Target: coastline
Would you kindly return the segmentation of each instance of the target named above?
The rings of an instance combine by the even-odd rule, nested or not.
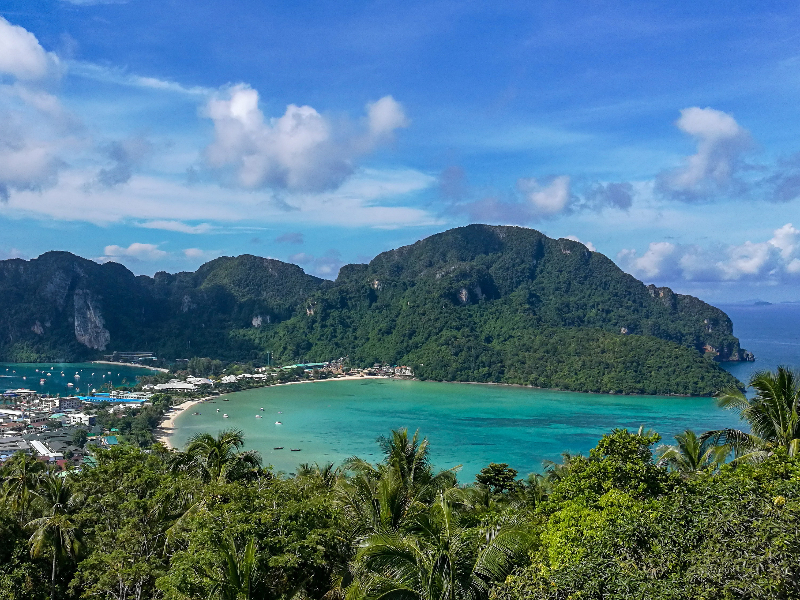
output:
[[[88,361],[92,364],[102,364],[120,366],[140,368],[146,369],[154,371],[158,371],[164,373],[169,373],[169,369],[154,367],[133,363],[116,362],[112,361],[98,360],[93,361]]]
[[[203,398],[187,400],[179,405],[171,407],[170,411],[167,413],[159,424],[153,431],[155,441],[160,443],[168,449],[175,449],[169,441],[175,429],[175,422],[178,416],[188,409],[204,401],[213,398],[209,396]]]
[[[219,396],[209,396],[207,397],[187,400],[180,404],[172,407],[159,424],[153,431],[155,441],[160,443],[170,450],[177,449],[171,444],[170,439],[175,431],[175,426],[177,418],[187,410],[192,407],[198,404]],[[368,379],[388,379],[389,377],[374,375],[365,376],[358,375],[354,376],[346,376],[328,379],[296,381],[272,385],[287,385],[313,383],[317,383],[329,381],[338,381]],[[237,394],[247,390],[242,390],[235,392],[228,392],[228,394]],[[263,389],[262,387],[258,387],[253,389]]]

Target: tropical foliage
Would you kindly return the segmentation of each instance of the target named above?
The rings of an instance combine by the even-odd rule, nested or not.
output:
[[[745,358],[726,314],[692,297],[641,283],[620,270],[610,259],[572,240],[553,240],[531,229],[474,225],[440,233],[410,246],[380,254],[369,265],[345,265],[334,283],[307,275],[297,266],[248,255],[215,259],[194,272],[136,277],[118,263],[97,264],[63,252],[51,252],[29,262],[16,259],[0,262],[0,294],[5,302],[0,328],[0,358],[19,361],[91,358],[116,350],[147,349],[166,359],[190,357],[189,371],[206,375],[219,373],[224,359],[258,364],[316,362],[346,357],[352,367],[372,366],[376,362],[410,366],[418,378],[454,381],[500,382],[595,392],[707,395],[738,382],[713,361]],[[76,320],[101,318],[90,328],[95,337],[76,339]]]
[[[748,398],[742,390],[735,388],[728,388],[718,397],[718,403],[721,407],[735,411],[750,427],[750,432],[733,429],[728,429],[709,432],[703,437],[719,445],[727,445],[736,452],[736,460],[760,461],[779,449],[793,456],[800,454],[800,375],[782,366],[776,372],[762,371],[753,374],[748,385],[756,392],[752,398]]]
[[[339,467],[329,464],[303,464],[289,477],[264,468],[246,451],[240,432],[196,436],[181,453],[155,445],[148,452],[130,444],[96,451],[97,466],[59,474],[19,454],[0,467],[3,493],[0,514],[0,599],[64,598],[153,599],[411,599],[428,600],[597,599],[787,599],[800,597],[800,456],[792,453],[791,439],[753,428],[761,444],[759,460],[743,459],[755,452],[726,445],[733,435],[681,433],[672,445],[660,446],[657,432],[618,429],[604,436],[587,455],[570,454],[523,480],[506,463],[490,463],[470,485],[456,481],[457,469],[435,470],[427,439],[401,429],[378,441],[383,455],[377,464],[355,457]],[[781,371],[756,381],[770,383],[771,396],[790,397],[796,381]],[[758,387],[753,406],[767,393]]]

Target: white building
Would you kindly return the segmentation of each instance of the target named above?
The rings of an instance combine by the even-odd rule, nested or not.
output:
[[[87,426],[93,426],[95,423],[95,415],[88,415],[84,413],[74,413],[65,415],[68,423],[71,425],[75,425],[79,424]]]

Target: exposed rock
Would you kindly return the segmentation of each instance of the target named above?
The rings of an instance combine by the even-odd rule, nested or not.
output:
[[[89,348],[97,350],[104,350],[110,340],[110,333],[104,326],[104,320],[101,314],[99,304],[92,296],[91,292],[87,290],[76,290],[74,294],[74,327],[76,339]]]
[[[37,320],[31,328],[32,331],[38,335],[42,335],[44,332],[44,330],[40,322]]]
[[[262,324],[263,320],[261,316],[262,315],[258,315],[253,317],[251,322],[253,327],[255,328],[259,328]]]

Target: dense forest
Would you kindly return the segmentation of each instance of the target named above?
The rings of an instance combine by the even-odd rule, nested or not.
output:
[[[296,266],[252,256],[224,257],[205,264],[196,272],[136,277],[118,263],[97,264],[63,252],[52,252],[30,261],[15,259],[0,262],[0,295],[5,303],[0,323],[0,358],[10,361],[69,360],[92,358],[114,351],[153,351],[165,359],[207,357],[214,359],[265,362],[271,357],[280,364],[324,361],[346,356],[351,366],[361,367],[379,363],[409,365],[418,378],[454,381],[503,382],[582,391],[675,394],[708,394],[735,381],[716,362],[751,358],[734,336],[732,323],[725,313],[693,297],[646,285],[621,271],[611,260],[575,241],[551,239],[533,229],[472,225],[437,234],[409,246],[381,254],[368,264],[343,266],[335,283],[312,277]]]
[[[750,431],[684,432],[673,445],[662,445],[656,432],[616,430],[603,437],[587,456],[565,455],[561,462],[547,464],[543,473],[522,478],[505,464],[490,464],[468,485],[458,485],[457,468],[438,472],[430,464],[435,451],[423,438],[400,429],[379,442],[384,458],[375,464],[354,457],[341,466],[303,464],[291,475],[275,473],[253,452],[244,450],[240,432],[195,435],[180,453],[156,445],[145,451],[130,444],[96,452],[96,466],[67,474],[48,471],[43,463],[20,453],[1,467],[0,541],[0,599],[188,599],[362,599],[397,598],[421,600],[548,599],[787,599],[800,597],[800,462],[800,384],[795,374],[782,370],[754,375],[752,399],[734,387],[721,394],[719,404],[737,411],[750,424]]]

